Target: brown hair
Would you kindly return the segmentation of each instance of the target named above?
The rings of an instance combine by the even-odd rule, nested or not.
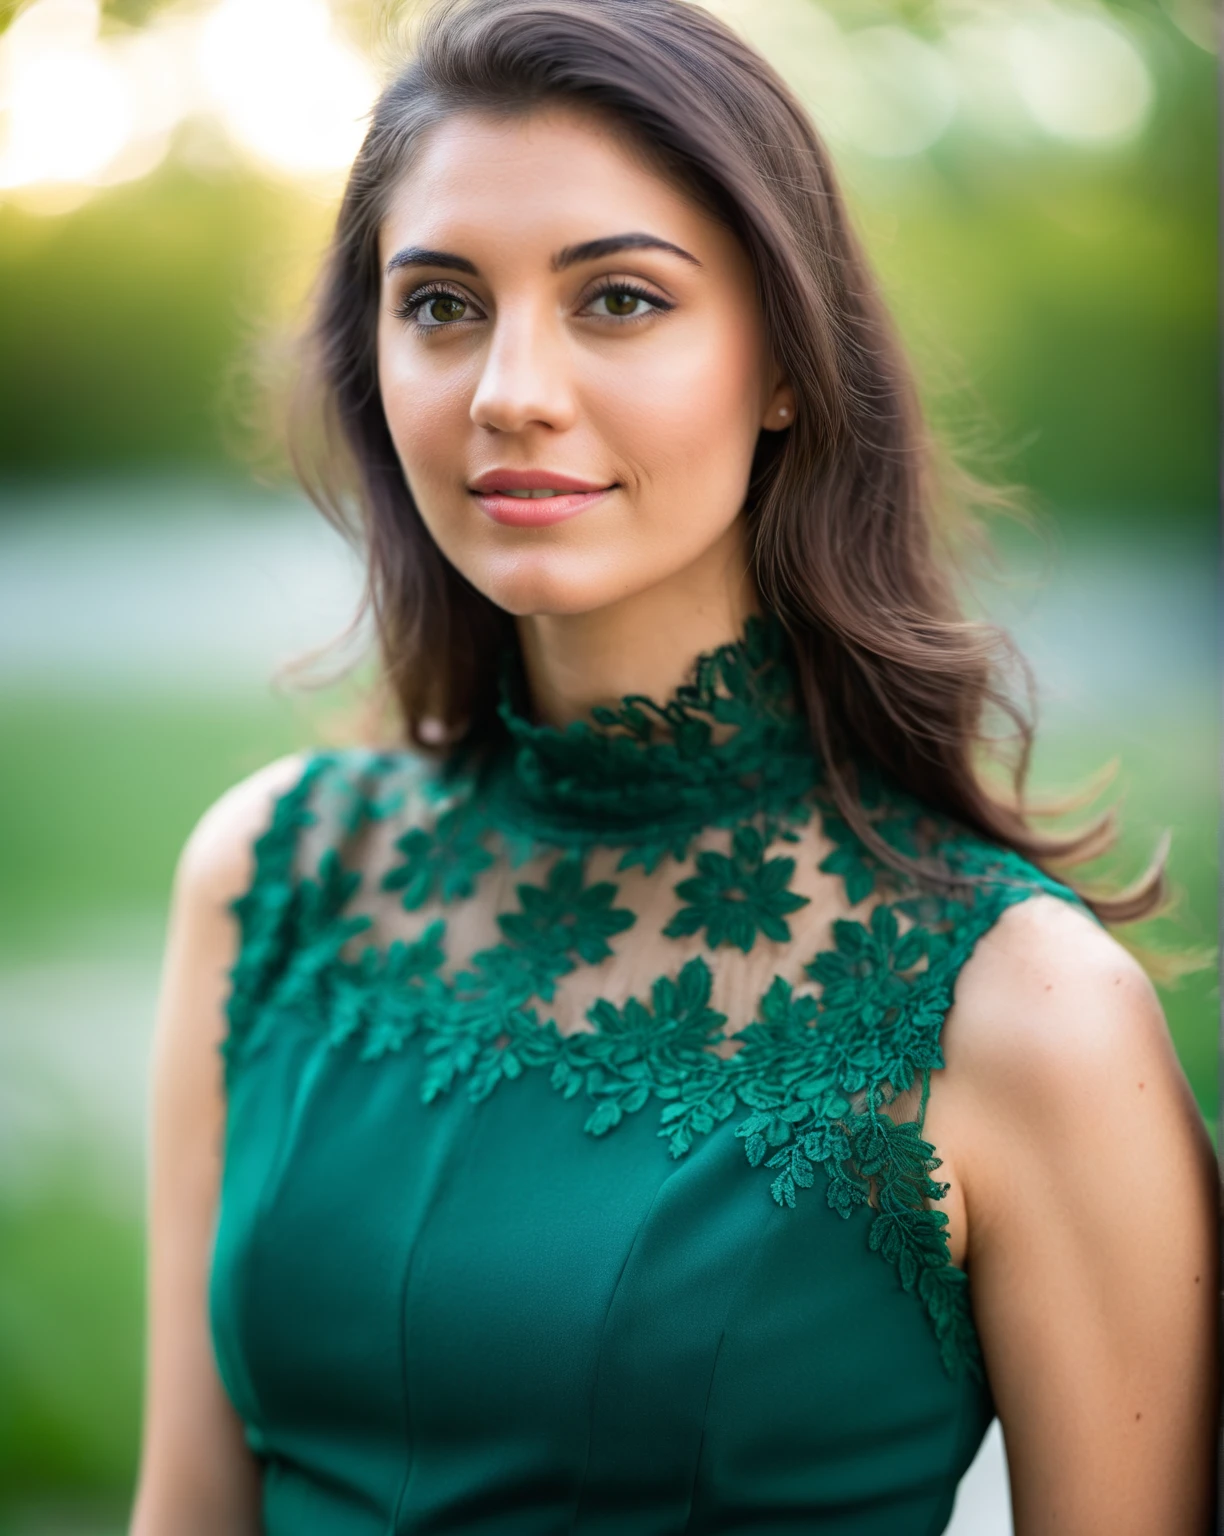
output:
[[[1104,853],[1114,838],[1111,812],[1071,834],[1040,833],[1030,825],[1023,798],[1033,726],[1002,684],[1004,663],[1017,657],[1002,632],[962,617],[939,545],[940,524],[957,497],[923,421],[914,382],[848,216],[829,158],[807,114],[765,61],[723,24],[685,0],[440,0],[425,17],[413,58],[383,91],[347,184],[320,289],[299,400],[323,406],[323,422],[298,415],[293,447],[297,471],[321,510],[363,542],[384,672],[409,742],[435,752],[439,734],[477,746],[497,733],[494,654],[517,643],[511,619],[471,586],[438,551],[412,500],[389,436],[377,381],[378,238],[388,199],[427,128],[465,108],[518,113],[557,101],[610,116],[639,148],[736,233],[754,265],[768,342],[796,397],[795,421],[785,433],[762,433],[745,502],[754,575],[763,608],[781,618],[794,646],[803,703],[839,809],[867,844],[893,866],[907,863],[875,834],[859,803],[854,764],[869,761],[930,807],[1039,863],[1069,868]],[[1163,848],[1146,872],[1124,892],[1082,891],[1104,921],[1125,922],[1154,914],[1166,897]],[[980,771],[991,713],[1011,721],[1010,794],[989,791]]]

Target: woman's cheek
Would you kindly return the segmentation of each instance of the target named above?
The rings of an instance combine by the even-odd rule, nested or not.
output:
[[[453,383],[423,376],[420,370],[391,366],[382,370],[380,381],[384,410],[391,438],[404,471],[412,480],[432,488],[454,487],[465,480],[466,413],[462,389]]]
[[[725,473],[729,463],[736,463],[755,442],[760,425],[753,411],[760,388],[756,336],[740,333],[739,327],[719,327],[708,323],[689,325],[671,335],[661,334],[657,348],[604,395],[606,418],[639,438],[642,459],[683,465],[686,471],[708,465],[707,472]]]

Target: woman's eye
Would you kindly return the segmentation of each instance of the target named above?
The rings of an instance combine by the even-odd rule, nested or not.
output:
[[[426,290],[410,294],[399,306],[396,313],[420,330],[439,329],[482,317],[471,301],[460,294],[446,290]],[[584,313],[591,314],[596,318],[629,321],[646,318],[650,314],[670,310],[674,306],[667,301],[635,286],[622,284],[607,287],[595,294],[584,306]]]
[[[395,314],[420,330],[443,328],[461,321],[479,317],[470,301],[461,295],[447,290],[427,289],[411,293],[396,306]]]
[[[639,306],[646,302],[638,295],[627,290],[611,290],[600,296],[600,300],[606,307],[608,313],[618,317],[627,317],[637,312]]]
[[[671,309],[671,305],[644,290],[629,286],[611,286],[597,293],[586,307],[600,318],[612,318],[620,320],[642,318],[653,312]]]
[[[440,293],[425,303],[424,312],[433,321],[441,327],[451,319],[463,319],[468,305],[451,293]]]

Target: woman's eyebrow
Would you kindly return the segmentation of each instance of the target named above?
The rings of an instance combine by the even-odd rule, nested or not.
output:
[[[697,266],[703,265],[695,256],[671,242],[644,232],[631,232],[601,238],[565,247],[554,255],[551,263],[553,270],[558,271],[582,262],[600,259],[624,250],[657,249],[676,255]]]
[[[386,276],[400,268],[412,266],[430,266],[463,272],[470,275],[479,275],[477,267],[468,259],[457,254],[420,247],[411,246],[400,249],[388,261],[385,268]]]
[[[551,266],[554,271],[560,271],[577,264],[600,259],[625,250],[657,249],[673,254],[697,266],[703,265],[695,256],[671,242],[644,232],[631,232],[599,238],[563,248],[552,256]],[[422,247],[408,246],[395,253],[387,262],[384,273],[389,276],[395,270],[412,266],[429,266],[479,276],[478,268],[469,259],[455,253]]]

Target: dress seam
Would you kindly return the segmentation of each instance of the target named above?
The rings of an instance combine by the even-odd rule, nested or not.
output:
[[[473,1154],[474,1138],[467,1138],[458,1157],[450,1156],[439,1170],[427,1208],[423,1215],[406,1261],[399,1291],[399,1368],[404,1417],[404,1430],[407,1461],[396,1496],[386,1536],[401,1536],[401,1524],[410,1485],[415,1470],[417,1439],[411,1432],[412,1413],[408,1363],[409,1318],[407,1299],[410,1286],[418,1261],[421,1244],[436,1212],[445,1186],[454,1173],[458,1163],[468,1161]]]
[[[609,1293],[592,1370],[588,1401],[587,1434],[586,1449],[581,1473],[575,1490],[574,1505],[566,1536],[575,1536],[585,1494],[590,1467],[593,1441],[593,1428],[599,1379],[602,1366],[610,1316],[632,1257],[641,1240],[644,1231],[663,1193],[680,1167],[674,1166],[660,1183],[639,1221],[631,1242],[626,1250],[614,1284]]]
[[[746,1287],[760,1265],[766,1246],[763,1235],[753,1260],[741,1276],[732,1297],[728,1300],[710,1368],[705,1399],[702,1410],[701,1427],[688,1496],[688,1505],[683,1530],[684,1536],[690,1536],[696,1492],[700,1478],[706,1443],[708,1418],[715,1380],[730,1318]],[[770,1225],[775,1225],[783,1207],[774,1206],[770,1215]]]
[[[283,1119],[273,1156],[260,1189],[256,1206],[255,1235],[266,1230],[270,1213],[284,1179],[290,1155],[290,1148],[319,1075],[326,1053],[322,1042],[316,1042],[308,1052],[288,1114]],[[248,1300],[242,1330],[243,1360],[248,1361],[251,1355],[247,1332],[251,1296],[259,1286],[264,1260],[263,1240],[257,1236],[249,1253],[246,1285]],[[266,1434],[267,1415],[261,1396],[247,1372],[250,1397],[259,1416],[257,1430],[262,1440]]]

